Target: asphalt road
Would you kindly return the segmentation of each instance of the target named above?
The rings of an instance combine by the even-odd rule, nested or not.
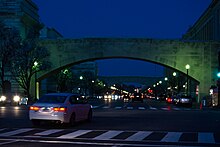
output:
[[[203,143],[202,138],[206,137],[205,141],[205,145],[209,146],[212,145],[219,145],[220,141],[220,111],[216,110],[201,110],[198,108],[192,108],[178,107],[174,105],[152,100],[146,100],[144,103],[136,102],[110,101],[99,101],[95,100],[90,102],[93,106],[93,118],[92,122],[79,122],[75,127],[70,127],[57,125],[45,124],[37,128],[33,127],[28,118],[28,106],[10,106],[0,107],[0,145],[4,145],[7,146],[19,143],[23,146],[23,143],[28,144],[31,146],[41,144],[46,145],[54,142],[49,142],[47,140],[58,141],[56,138],[74,131],[87,131],[87,133],[75,139],[73,144],[70,140],[65,140],[71,142],[63,142],[64,140],[60,140],[57,143],[62,144],[84,146],[113,146],[117,145],[122,146],[128,146],[131,144],[135,146],[158,142],[160,146],[167,145],[167,142],[163,140],[172,133],[176,135],[181,134],[178,139],[178,141],[170,140],[175,145],[179,145],[180,142],[184,145],[192,145],[192,143]],[[36,141],[36,134],[47,130],[56,130],[61,131],[51,135],[42,136],[46,139]],[[113,140],[108,140],[108,143],[103,141],[102,137],[95,138],[103,134],[110,135],[114,134]],[[141,136],[142,133],[143,138],[139,140],[131,139],[135,134]],[[9,135],[4,135],[8,132],[15,132],[18,131],[25,131],[19,134]],[[130,141],[129,144],[123,142],[121,143],[122,140]],[[28,140],[21,140],[27,137],[28,135]],[[17,141],[13,142],[16,137]],[[31,130],[24,130],[29,129]]]

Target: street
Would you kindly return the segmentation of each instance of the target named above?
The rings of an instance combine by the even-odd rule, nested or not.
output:
[[[79,122],[76,126],[72,127],[61,125],[50,124],[46,123],[39,127],[33,127],[28,118],[28,106],[0,106],[0,145],[5,146],[9,146],[26,143],[25,144],[30,146],[42,144],[55,143],[74,145],[103,146],[112,146],[116,145],[123,146],[143,146],[151,144],[165,145],[169,144],[178,145],[197,145],[218,146],[220,143],[220,128],[218,127],[220,122],[220,111],[216,110],[201,110],[196,107],[189,108],[185,107],[179,107],[172,104],[168,104],[164,101],[159,101],[148,99],[143,102],[125,102],[122,100],[116,100],[106,101],[97,99],[89,102],[93,107],[93,118],[92,122]]]

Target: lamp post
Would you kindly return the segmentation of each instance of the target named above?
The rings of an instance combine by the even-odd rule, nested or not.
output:
[[[168,86],[167,81],[168,83],[168,78],[166,77],[164,78],[165,84],[165,93],[167,97],[167,90]]]
[[[188,77],[189,73],[190,65],[188,63],[185,67],[187,71],[187,97],[189,94],[189,75]]]
[[[83,76],[81,76],[79,77],[80,81],[80,86],[81,84],[80,91],[80,95],[83,91],[83,87],[84,87],[82,82],[83,78]]]
[[[38,88],[36,87],[38,87],[37,80],[37,72],[35,70],[35,99],[37,99],[38,92]],[[34,69],[37,70],[38,62],[36,60],[34,63]]]
[[[176,79],[177,73],[175,72],[173,72],[173,78],[172,91],[173,91],[172,94],[176,94],[176,89],[175,91],[176,87]]]

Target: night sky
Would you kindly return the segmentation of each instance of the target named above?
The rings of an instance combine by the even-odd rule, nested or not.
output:
[[[53,27],[66,38],[77,38],[100,37],[104,37],[117,38],[121,37],[132,38],[143,38],[166,39],[178,39],[186,32],[189,27],[193,25],[211,3],[211,0],[32,0],[38,5],[40,18],[42,23],[49,27]],[[111,75],[115,76],[122,75],[149,76],[161,76],[162,74],[163,68],[157,65],[137,60],[113,59],[109,60],[97,61],[99,68],[99,75]]]

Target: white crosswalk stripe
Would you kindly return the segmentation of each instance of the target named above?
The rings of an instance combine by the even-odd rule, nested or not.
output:
[[[101,108],[107,109],[111,107],[109,106],[105,106]]]
[[[139,110],[145,110],[147,108],[143,107],[138,107]]]
[[[99,140],[107,140],[112,138],[123,132],[124,131],[110,131],[106,132],[92,139]]]
[[[43,135],[41,136],[51,135],[51,134],[63,131],[63,129],[50,129],[52,130],[48,130],[38,133],[33,134],[36,135],[40,135],[38,136]]]
[[[2,131],[6,129],[4,128],[2,129],[0,129],[0,131]]]
[[[23,133],[33,130],[32,128],[23,128],[25,129],[20,129],[8,132],[2,133],[1,132],[0,136],[13,136],[14,135]]]
[[[99,108],[99,106],[92,106],[93,109]]]
[[[92,106],[93,109],[99,109],[97,108],[108,109],[113,109],[111,108],[118,110],[116,109],[120,110],[122,109],[133,110],[137,110],[135,109],[142,110],[157,110],[172,111],[172,110],[179,111],[183,111],[181,110],[185,111],[183,110],[187,111],[194,110],[200,110],[198,109],[187,108],[179,107],[181,108],[175,107],[165,107],[159,108],[158,106],[158,108],[150,106],[151,107],[142,107],[144,106],[139,107],[135,107],[124,105],[126,106],[117,106],[113,107],[109,106]]]
[[[213,133],[198,133],[198,142],[201,143],[215,143],[215,141]]]
[[[57,137],[57,138],[68,139],[74,138],[88,133],[93,131],[91,130],[80,130],[70,133]]]
[[[151,110],[156,110],[158,109],[154,107],[150,107]]]
[[[178,142],[180,137],[181,137],[182,133],[180,132],[168,132],[161,141],[164,142]]]
[[[5,128],[0,129],[0,131],[4,132],[5,133],[0,133],[0,136],[8,137],[15,136],[20,136],[20,138],[23,134],[25,138],[30,137],[52,137],[53,133],[58,133],[56,137],[53,138],[66,139],[75,139],[73,138],[87,139],[89,138],[93,140],[109,140],[134,141],[152,141],[176,143],[181,142],[185,140],[185,142],[204,144],[219,144],[220,146],[220,142],[218,142],[219,138],[217,135],[211,132],[202,132],[194,133],[198,138],[197,140],[191,141],[187,139],[186,134],[188,133],[180,132],[165,132],[143,131],[133,131],[113,130],[73,130],[72,132],[68,130],[68,132],[64,129],[57,129],[41,130],[34,128],[24,128],[20,129],[12,130]],[[151,137],[156,135],[160,136],[162,134],[164,134],[163,138],[157,139],[155,140]],[[101,133],[96,135],[95,136],[93,132],[99,132],[101,131]],[[121,139],[120,140],[121,136],[126,135],[127,134],[126,138]],[[149,140],[150,137],[153,140]],[[28,134],[28,136],[24,135]],[[91,134],[91,137],[87,137],[90,136]],[[35,132],[37,131],[38,133]],[[87,136],[82,136],[85,135]]]
[[[163,110],[171,110],[168,108],[160,108]]]
[[[179,108],[171,108],[174,110],[182,110]]]
[[[136,133],[124,140],[129,141],[140,141],[147,137],[148,136],[153,132],[149,131],[140,131]]]

